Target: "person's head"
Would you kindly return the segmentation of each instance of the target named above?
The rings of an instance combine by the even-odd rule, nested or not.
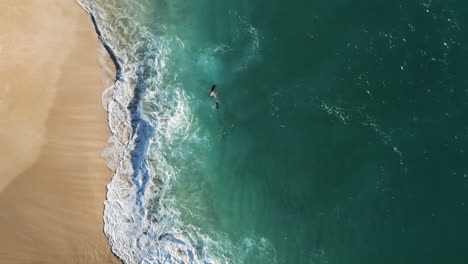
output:
[[[211,91],[209,94],[209,96],[214,96],[214,91]]]

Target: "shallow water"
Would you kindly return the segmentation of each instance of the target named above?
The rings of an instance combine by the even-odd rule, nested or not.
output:
[[[116,86],[137,92],[131,110],[142,114],[133,118],[133,128],[138,136],[135,145],[132,175],[129,185],[111,183],[110,199],[106,205],[106,232],[116,253],[128,263],[183,263],[420,263],[466,263],[468,169],[466,163],[468,82],[463,73],[468,55],[466,47],[468,7],[463,1],[327,1],[313,2],[300,0],[271,2],[262,0],[229,2],[215,1],[138,1],[103,2],[91,8],[123,67],[122,81]],[[208,94],[212,84],[216,84],[221,108],[217,110]]]

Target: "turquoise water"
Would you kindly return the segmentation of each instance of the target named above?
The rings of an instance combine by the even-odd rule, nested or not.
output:
[[[168,259],[176,263],[410,263],[467,263],[468,179],[467,152],[468,142],[468,81],[464,73],[467,68],[468,51],[466,47],[468,7],[463,1],[346,1],[210,1],[138,1],[129,3],[121,1],[119,9],[127,12],[125,18],[108,16],[100,19],[115,26],[111,34],[128,41],[112,44],[117,51],[131,50],[125,63],[138,65],[132,84],[136,88],[142,116],[149,129],[141,140],[148,143],[145,159],[142,182],[149,180],[151,187],[135,183],[137,191],[149,199],[136,200],[151,223],[145,223],[144,241],[131,244],[132,252],[122,257],[125,248],[117,250],[117,254],[129,263],[162,263]],[[216,109],[208,93],[212,84],[216,84],[221,109]],[[130,21],[134,21],[145,35],[134,33]]]

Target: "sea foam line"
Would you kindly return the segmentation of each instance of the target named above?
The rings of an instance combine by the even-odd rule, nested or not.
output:
[[[159,185],[155,186],[152,177],[156,173],[146,159],[150,140],[159,140],[153,136],[156,131],[163,134],[175,128],[170,124],[181,118],[180,104],[173,107],[164,105],[160,107],[160,118],[156,117],[152,125],[142,116],[140,100],[146,87],[139,87],[140,82],[139,78],[144,75],[145,67],[150,65],[145,61],[154,57],[154,66],[162,74],[164,65],[164,42],[159,41],[160,45],[154,45],[156,37],[151,35],[147,36],[129,36],[126,34],[139,34],[129,30],[124,32],[127,39],[139,41],[137,45],[120,45],[134,48],[139,46],[144,50],[150,50],[150,58],[133,58],[136,53],[124,48],[118,49],[120,39],[114,34],[109,32],[111,25],[100,25],[100,16],[106,18],[107,14],[93,2],[86,3],[79,1],[77,2],[89,13],[99,39],[110,56],[116,67],[116,76],[114,85],[112,89],[112,99],[106,100],[109,96],[103,96],[103,106],[108,112],[108,122],[112,135],[109,139],[104,154],[108,158],[106,162],[115,172],[111,182],[107,186],[107,199],[104,203],[104,230],[113,251],[124,263],[197,263],[199,260],[191,241],[197,239],[182,236],[173,232],[175,224],[172,219],[177,219],[179,213],[171,208],[160,208],[155,212],[150,212],[147,208],[154,198],[162,198],[169,187],[168,183],[173,176],[169,166],[164,166],[165,162],[163,155],[158,155],[159,168],[165,168],[164,176]],[[159,79],[142,82],[157,86]],[[110,90],[103,93],[110,94]],[[142,37],[143,41],[138,40]]]
[[[119,61],[119,57],[112,45],[106,39],[99,27],[95,12],[101,11],[79,0],[77,0],[78,4],[89,14],[99,40],[102,44],[115,66],[116,72],[114,85],[109,88],[103,94],[103,106],[108,113],[108,125],[113,135],[108,139],[106,147],[102,155],[107,157],[106,164],[115,172],[111,182],[107,186],[107,199],[105,202],[105,206],[103,219],[105,224],[104,231],[112,248],[113,253],[125,263],[129,263],[140,262],[127,252],[122,251],[124,244],[132,243],[129,241],[119,241],[118,237],[123,237],[114,233],[119,231],[119,227],[115,223],[115,219],[119,219],[123,215],[128,218],[124,221],[134,221],[133,216],[128,214],[118,214],[119,211],[125,210],[125,205],[121,203],[119,198],[132,196],[138,191],[133,188],[127,188],[132,186],[131,180],[135,174],[134,169],[133,161],[141,164],[148,145],[147,141],[147,137],[140,136],[139,132],[144,132],[143,127],[147,127],[142,121],[141,116],[139,102],[135,100],[133,95],[134,91],[126,82],[121,63]],[[112,93],[112,98],[104,95]]]

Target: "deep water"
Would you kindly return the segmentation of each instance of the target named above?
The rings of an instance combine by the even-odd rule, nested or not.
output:
[[[125,19],[133,19],[153,35],[153,41],[165,48],[163,58],[152,51],[138,50],[139,78],[156,78],[158,82],[140,83],[142,110],[155,132],[151,136],[147,159],[152,183],[167,186],[167,190],[144,205],[148,219],[160,212],[152,224],[164,226],[150,243],[156,247],[167,237],[189,240],[195,251],[174,250],[173,254],[187,255],[188,262],[219,263],[304,263],[324,264],[468,263],[468,79],[466,75],[468,52],[468,4],[464,1],[385,1],[381,0],[289,1],[227,1],[140,0],[122,5],[139,6]],[[216,109],[208,93],[212,84],[216,84],[221,109]],[[119,37],[126,38],[127,31],[121,30]],[[166,114],[168,122],[161,122]]]

